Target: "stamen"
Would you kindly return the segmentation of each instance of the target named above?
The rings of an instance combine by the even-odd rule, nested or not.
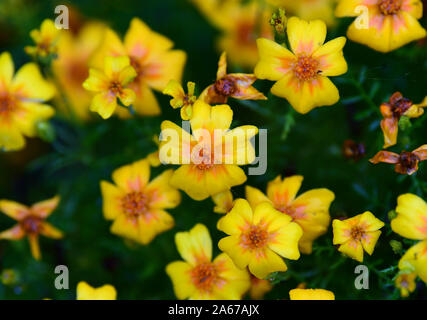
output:
[[[35,234],[39,233],[42,227],[42,219],[36,216],[34,216],[30,215],[22,220],[21,222],[20,220],[20,224],[23,230],[28,234]]]
[[[411,152],[403,151],[400,155],[400,164],[402,168],[406,170],[410,170],[416,167],[417,163],[419,162],[419,158],[413,153]]]
[[[13,97],[10,96],[6,94],[7,95],[4,94],[0,95],[0,115],[3,115],[7,113],[11,112],[14,107],[15,103]]]
[[[304,81],[309,81],[314,79],[317,77],[318,73],[319,62],[311,57],[307,56],[299,56],[297,61],[295,63],[293,69],[295,75],[299,80]]]
[[[217,80],[214,85],[214,88],[217,94],[224,96],[230,96],[234,94],[237,90],[237,86],[234,80],[232,79],[227,78],[223,78]]]
[[[194,285],[200,290],[210,292],[213,288],[217,281],[219,280],[218,275],[218,271],[213,263],[208,262],[206,263],[202,263],[193,268],[191,272],[191,277]]]
[[[109,90],[115,95],[120,95],[122,91],[122,86],[119,81],[114,81],[110,83],[110,84]]]
[[[379,7],[379,9],[383,15],[392,15],[398,13],[401,9],[403,0],[381,0],[378,5]]]
[[[260,249],[264,247],[267,243],[268,237],[268,232],[263,228],[259,226],[253,225],[249,228],[248,232],[242,234],[241,239],[243,245],[253,250],[254,249]]]
[[[122,207],[125,214],[129,217],[137,217],[140,215],[144,214],[148,209],[148,197],[144,194],[141,192],[131,192],[126,195],[126,196],[122,198]]]
[[[204,148],[199,151],[199,159],[197,160],[201,159],[200,163],[196,164],[197,168],[200,170],[208,170],[212,168],[214,164],[213,163],[213,159],[214,155],[212,154],[209,153],[211,152],[207,149],[209,148]]]
[[[365,233],[364,229],[358,226],[354,226],[351,230],[351,237],[355,240],[356,240],[360,241]]]

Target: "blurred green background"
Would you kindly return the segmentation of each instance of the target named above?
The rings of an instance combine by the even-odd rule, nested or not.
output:
[[[386,213],[395,208],[397,195],[411,191],[427,200],[427,165],[421,162],[419,171],[411,177],[398,175],[391,165],[372,165],[367,160],[383,147],[378,106],[397,90],[416,103],[426,96],[427,42],[412,43],[391,53],[383,54],[349,41],[343,50],[350,69],[347,74],[332,79],[340,91],[341,101],[333,107],[317,108],[305,116],[294,113],[286,101],[268,94],[271,82],[257,81],[256,86],[268,96],[269,101],[249,103],[229,100],[235,115],[233,125],[251,124],[268,129],[268,169],[265,175],[248,177],[248,184],[265,191],[266,183],[278,175],[300,174],[305,177],[301,191],[325,186],[335,192],[336,198],[331,207],[331,218],[352,216],[368,210],[387,223],[372,257],[365,255],[365,263],[370,268],[370,290],[356,290],[354,285],[356,261],[343,257],[332,245],[332,229],[316,241],[313,254],[288,263],[289,272],[272,275],[274,289],[266,295],[266,299],[289,299],[288,291],[302,282],[313,288],[325,288],[333,291],[338,299],[383,299],[400,298],[392,282],[400,255],[394,253],[389,244],[392,239],[402,241],[401,237],[391,231]],[[179,113],[169,108],[169,98],[156,93],[163,111],[162,117],[153,118],[136,118],[125,121],[114,118],[76,127],[58,116],[52,120],[57,136],[53,144],[47,144],[38,139],[29,140],[25,151],[0,154],[0,197],[28,204],[44,200],[56,194],[61,195],[61,204],[48,220],[67,234],[62,241],[41,238],[42,262],[32,259],[27,241],[0,241],[0,270],[13,269],[20,277],[13,285],[0,284],[0,299],[74,299],[76,284],[83,280],[94,286],[110,283],[116,287],[119,299],[175,299],[171,283],[164,270],[169,262],[180,259],[174,243],[175,232],[191,229],[196,223],[205,223],[214,239],[214,254],[220,253],[216,243],[223,236],[215,227],[219,215],[212,212],[213,204],[211,200],[196,202],[183,193],[183,201],[179,207],[170,211],[177,223],[173,229],[159,235],[147,247],[134,244],[108,232],[110,223],[103,218],[99,180],[110,180],[112,171],[120,166],[145,157],[156,148],[151,137],[159,133],[161,120],[179,121]],[[214,81],[219,54],[214,43],[219,34],[188,0],[54,1],[0,0],[0,52],[10,51],[17,67],[31,60],[22,49],[31,43],[29,31],[38,28],[44,18],[55,18],[54,9],[57,4],[70,4],[86,18],[102,20],[123,36],[132,17],[139,17],[155,30],[175,41],[175,47],[186,51],[188,55],[183,81],[195,81],[199,92]],[[390,151],[412,150],[426,142],[427,115],[413,121],[413,126],[399,133],[398,143]],[[365,143],[367,155],[358,162],[342,157],[341,147],[346,138]],[[54,289],[54,267],[61,264],[68,266],[70,273],[70,290]],[[328,40],[344,34],[352,19],[342,19],[328,33]],[[410,298],[427,298],[426,285],[419,281],[417,290]],[[1,213],[0,231],[11,227],[15,222]],[[232,189],[235,198],[244,196],[244,185]],[[413,241],[403,240],[404,249],[409,248]],[[152,170],[153,177],[165,168],[161,167]],[[243,71],[230,65],[229,71]],[[427,26],[425,17],[421,24]]]

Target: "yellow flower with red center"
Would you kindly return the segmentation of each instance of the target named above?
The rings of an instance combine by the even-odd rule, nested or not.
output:
[[[289,294],[290,296],[290,300],[335,300],[335,296],[334,293],[328,290],[322,289],[301,289],[298,288],[290,290]]]
[[[297,0],[299,1],[291,0],[266,0],[270,3],[279,7],[285,8],[287,12],[300,18],[306,20],[313,20],[318,19],[322,20],[329,26],[334,25],[336,21],[334,13],[334,6],[337,0]]]
[[[107,284],[97,288],[92,287],[87,283],[83,281],[80,281],[77,286],[77,300],[116,300],[117,294],[116,289],[111,285]]]
[[[96,112],[104,119],[109,118],[116,110],[118,106],[118,98],[124,106],[128,107],[134,102],[136,97],[135,92],[131,89],[129,87],[130,82],[135,78],[137,74],[134,68],[130,64],[130,59],[126,56],[121,57],[106,57],[103,71],[97,69],[91,68],[89,72],[89,76],[82,85],[85,89],[96,93],[92,100],[90,107],[91,111]]]
[[[205,89],[200,96],[200,99],[209,104],[227,103],[229,97],[244,100],[266,100],[267,98],[260,92],[251,85],[256,81],[256,75],[239,73],[227,74],[227,66],[226,53],[223,52],[218,63],[217,77],[216,82]]]
[[[43,78],[37,65],[33,63],[28,63],[23,66],[14,74],[14,64],[10,55],[7,51],[0,55],[0,149],[7,151],[22,149],[25,145],[24,136],[33,137],[37,135],[37,126],[39,122],[45,121],[53,116],[55,112],[51,106],[44,104],[44,102],[51,99],[55,93],[55,88]]]
[[[195,82],[187,82],[187,94],[184,90],[179,82],[175,80],[171,80],[163,91],[163,94],[171,95],[174,98],[170,100],[170,104],[174,109],[181,108],[180,113],[182,120],[190,120],[192,115],[192,107],[195,102],[198,98],[194,95],[195,87]]]
[[[421,198],[413,194],[408,193],[398,197],[396,211],[397,215],[398,216],[391,221],[391,227],[393,231],[406,238],[414,240],[421,240],[406,252],[399,262],[399,269],[403,270],[413,267],[415,272],[423,281],[427,283],[427,203]]]
[[[57,53],[57,42],[61,35],[61,29],[56,28],[55,23],[49,19],[45,19],[42,23],[39,30],[35,29],[30,32],[30,36],[34,42],[36,46],[29,46],[25,47],[26,53],[32,56],[38,56],[44,58],[50,55]]]
[[[363,263],[364,250],[370,255],[372,255],[376,244],[381,234],[380,230],[384,225],[383,221],[377,219],[371,212],[367,211],[363,213],[345,220],[339,220],[337,219],[333,220],[333,245],[339,245],[338,251],[342,252],[351,258]]]
[[[190,121],[192,134],[186,131],[169,121],[163,121],[161,127],[161,141],[159,158],[163,164],[183,164],[173,174],[170,181],[171,185],[184,191],[194,200],[203,200],[211,196],[227,190],[246,181],[246,176],[243,170],[238,166],[252,163],[255,158],[255,151],[250,139],[258,133],[257,127],[249,125],[242,126],[229,130],[234,113],[228,105],[218,105],[213,107],[198,99],[193,106],[193,115]]]
[[[156,235],[172,228],[174,224],[174,218],[164,210],[174,208],[179,205],[181,199],[179,191],[170,186],[168,182],[172,174],[172,170],[165,171],[150,182],[150,165],[148,160],[144,159],[115,170],[112,175],[114,184],[105,181],[101,181],[101,188],[103,200],[103,209],[104,217],[108,220],[114,220],[111,228],[111,232],[117,235],[122,236],[142,244],[148,244]]]
[[[222,34],[218,40],[218,46],[221,51],[226,51],[232,63],[247,68],[253,68],[258,59],[258,53],[255,40],[260,37],[270,39],[274,39],[274,34],[269,22],[272,12],[271,8],[262,4],[258,1],[251,1],[244,3],[238,0],[230,0],[226,1],[218,0],[192,0],[200,10],[212,24],[222,31]]]
[[[222,214],[225,214],[229,212],[232,208],[234,204],[233,194],[230,190],[226,190],[228,191],[221,192],[212,196],[212,199],[215,204],[214,211],[214,212]]]
[[[346,37],[339,37],[324,44],[326,36],[326,26],[323,21],[317,20],[308,22],[292,16],[287,23],[287,34],[292,52],[274,41],[262,38],[257,40],[260,59],[255,68],[254,73],[257,78],[277,81],[270,90],[274,95],[285,98],[297,112],[304,114],[316,107],[333,105],[340,99],[338,90],[328,77],[341,75],[347,72],[347,65],[342,51],[346,41]]]
[[[123,41],[119,37],[113,30],[109,29],[106,31],[103,42],[91,59],[90,65],[94,67],[100,68],[106,56],[128,56],[133,67],[136,71],[137,75],[130,84],[130,88],[136,93],[136,99],[133,105],[133,109],[137,114],[152,116],[162,113],[152,89],[162,92],[166,87],[170,80],[181,81],[182,74],[186,58],[185,52],[178,50],[172,50],[173,42],[167,38],[153,31],[143,22],[137,18],[133,18]],[[125,109],[119,109],[119,116],[124,117],[130,117],[129,111]]]
[[[283,214],[275,209],[270,203],[266,202],[261,203],[253,211],[247,200],[242,199],[237,199],[232,210],[226,215],[219,220],[217,225],[218,229],[229,235],[219,241],[218,245],[221,250],[228,254],[235,264],[242,269],[248,267],[250,272],[256,277],[260,279],[265,279],[270,272],[287,271],[287,266],[282,257],[289,259],[295,260],[299,259],[300,255],[298,248],[298,243],[303,233],[302,229],[299,225],[292,221],[291,217]]]
[[[81,27],[76,35],[70,31],[62,33],[57,45],[57,49],[58,58],[52,61],[52,70],[62,89],[67,101],[58,101],[59,106],[64,113],[68,116],[74,115],[83,120],[88,120],[90,116],[89,106],[92,99],[92,95],[82,87],[82,83],[86,80],[89,75],[88,68],[88,62],[90,57],[99,45],[106,28],[102,23],[94,22],[89,22]]]
[[[175,243],[180,254],[184,261],[175,261],[167,265],[166,272],[172,281],[175,293],[178,299],[208,300],[234,300],[241,299],[243,295],[250,287],[250,279],[247,271],[238,269],[227,255],[223,253],[212,260],[212,241],[207,228],[201,224],[197,224],[188,232],[180,232],[175,235]]]
[[[29,207],[10,200],[0,200],[0,210],[7,215],[19,223],[10,229],[0,233],[0,239],[15,240],[19,240],[27,236],[29,240],[32,255],[37,260],[41,260],[41,254],[39,244],[39,235],[55,239],[59,239],[63,237],[63,233],[47,222],[45,220],[56,208],[59,202],[59,196],[54,197],[54,198],[37,203]]]
[[[412,41],[424,38],[426,35],[426,31],[420,24],[417,19],[421,18],[423,14],[423,6],[421,0],[341,0],[338,5],[335,12],[337,17],[353,17],[360,16],[350,26],[347,32],[348,38],[354,41],[368,46],[376,51],[385,52],[389,52],[401,47]]]
[[[249,291],[249,295],[251,299],[255,300],[259,300],[264,298],[265,294],[272,290],[274,288],[273,287],[269,280],[259,279],[251,274],[250,280],[251,278],[251,286]]]
[[[381,128],[383,132],[384,136],[384,144],[383,148],[387,148],[396,144],[398,132],[398,124],[401,117],[405,116],[409,118],[417,118],[421,116],[424,112],[423,108],[427,107],[427,96],[422,103],[418,104],[414,104],[408,99],[403,97],[400,92],[396,92],[390,97],[389,102],[381,103],[380,110],[384,118],[381,122]]]
[[[395,164],[395,172],[403,174],[411,175],[417,171],[419,162],[427,159],[427,144],[416,149],[411,152],[403,151],[399,154],[393,152],[385,151],[380,151],[372,158],[369,161],[374,164],[377,164],[381,162]]]
[[[401,273],[396,277],[395,282],[395,287],[399,289],[400,289],[400,293],[401,297],[407,297],[416,289],[416,285],[415,281],[416,277],[416,273]]]
[[[312,247],[313,241],[326,232],[330,223],[329,208],[335,197],[333,192],[325,188],[313,189],[302,194],[297,197],[297,193],[301,186],[303,180],[302,176],[295,175],[283,179],[279,176],[267,184],[267,196],[258,189],[246,185],[246,198],[253,209],[262,202],[268,202],[272,204],[275,209],[291,217],[303,230],[303,235],[299,242],[299,249],[302,253],[309,254],[312,252]]]

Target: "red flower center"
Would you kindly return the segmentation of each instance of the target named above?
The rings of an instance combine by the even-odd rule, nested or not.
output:
[[[36,216],[30,215],[23,219],[20,223],[21,228],[28,234],[35,234],[39,233],[42,227],[42,219]]]
[[[224,96],[230,96],[234,94],[237,90],[237,86],[234,80],[233,79],[225,78],[221,78],[216,81],[214,85],[214,88],[217,94]]]
[[[198,265],[191,270],[191,277],[194,285],[200,290],[208,292],[212,290],[218,279],[218,271],[215,265],[209,262],[205,262]]]
[[[252,225],[248,231],[248,232],[242,234],[242,239],[241,239],[244,246],[249,248],[253,250],[254,249],[258,249],[262,248],[267,244],[268,238],[268,232],[263,228],[259,226],[253,225]]]
[[[125,214],[129,217],[137,217],[140,215],[144,214],[148,209],[148,203],[149,203],[147,195],[146,195],[141,192],[131,192],[126,195],[126,196],[122,198],[122,207]]]
[[[360,241],[365,233],[364,229],[359,226],[354,226],[351,230],[351,235],[352,239]]]
[[[304,81],[308,81],[312,80],[316,78],[318,73],[319,62],[311,57],[307,56],[300,56],[294,65],[294,66],[293,70],[295,75],[299,80]]]
[[[378,5],[379,7],[379,9],[383,15],[392,15],[398,13],[401,9],[403,0],[380,0]]]

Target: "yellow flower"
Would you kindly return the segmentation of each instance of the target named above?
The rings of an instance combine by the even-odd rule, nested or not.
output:
[[[84,88],[89,91],[95,92],[96,94],[93,98],[90,106],[90,110],[99,114],[102,118],[107,119],[115,112],[118,105],[117,100],[118,97],[124,106],[130,106],[135,100],[135,92],[127,86],[135,78],[137,74],[134,68],[130,64],[130,59],[126,56],[121,57],[106,57],[105,60],[103,72],[97,69],[91,68],[89,72],[89,76],[83,84]]]
[[[195,102],[198,98],[194,95],[195,87],[195,82],[187,82],[187,93],[184,92],[184,90],[179,82],[175,80],[171,80],[163,91],[163,94],[171,95],[174,98],[170,100],[170,104],[174,109],[181,108],[181,118],[184,120],[190,120],[192,115],[192,107]]]
[[[227,190],[214,195],[212,197],[213,202],[215,203],[214,212],[222,214],[228,213],[232,208],[234,204],[233,193],[229,190]]]
[[[229,130],[234,113],[228,105],[220,105],[212,107],[199,99],[193,106],[193,115],[190,121],[192,131],[192,135],[175,124],[169,121],[163,121],[161,127],[163,139],[160,145],[160,159],[163,164],[183,164],[174,173],[170,181],[171,185],[184,191],[194,200],[203,200],[211,196],[227,190],[246,181],[245,172],[238,166],[252,163],[255,158],[255,150],[249,140],[258,133],[257,127],[248,125],[242,126]]]
[[[26,46],[25,49],[26,53],[32,56],[38,56],[44,58],[52,54],[57,54],[57,43],[59,38],[61,34],[61,29],[56,28],[55,23],[49,19],[45,19],[42,23],[39,30],[35,29],[30,32],[30,36],[34,42],[36,46]]]
[[[334,293],[328,290],[320,289],[302,289],[296,288],[298,289],[294,289],[290,290],[289,294],[290,296],[290,300],[335,300],[335,296]]]
[[[19,240],[27,236],[29,240],[31,251],[33,256],[36,260],[40,260],[41,256],[39,244],[39,235],[55,239],[59,239],[63,237],[63,233],[44,220],[55,210],[59,202],[59,196],[35,204],[30,207],[8,200],[0,200],[0,210],[19,223],[10,229],[0,233],[0,239]]]
[[[164,172],[150,182],[150,166],[148,160],[144,159],[115,170],[112,175],[114,184],[105,181],[101,181],[101,188],[103,200],[103,211],[105,219],[114,221],[111,227],[111,232],[117,235],[122,236],[142,244],[148,244],[158,234],[172,228],[174,224],[173,218],[164,209],[174,208],[179,204],[181,199],[179,191],[171,187],[168,182],[172,174],[172,170],[168,170]]]
[[[384,223],[378,219],[370,212],[368,211],[345,220],[339,220],[337,219],[333,220],[333,245],[340,245],[337,250],[360,262],[363,262],[363,251],[366,251],[370,255],[372,255],[376,244],[381,234],[380,230],[384,225]]]
[[[251,286],[249,292],[250,298],[254,300],[258,300],[263,299],[265,294],[272,290],[273,287],[269,280],[259,279],[258,278],[251,275]]]
[[[417,20],[421,18],[423,14],[423,6],[421,0],[341,0],[338,5],[335,12],[337,17],[352,17],[361,16],[350,25],[347,33],[347,37],[354,41],[368,46],[376,51],[385,52],[389,52],[403,46],[412,41],[426,37],[426,31]]]
[[[267,98],[260,92],[251,85],[256,81],[256,75],[239,73],[227,74],[227,66],[226,53],[223,52],[218,63],[218,69],[216,82],[205,89],[200,96],[200,99],[209,104],[227,103],[229,97],[244,100],[266,100]]]
[[[415,281],[416,277],[416,273],[400,273],[395,280],[395,287],[399,289],[400,289],[401,298],[402,297],[408,297],[410,293],[411,293],[416,289],[416,285]]]
[[[62,101],[58,101],[59,106],[63,112],[69,116],[74,113],[79,119],[86,120],[90,118],[89,106],[92,99],[92,95],[82,87],[82,84],[89,75],[88,68],[88,62],[90,57],[98,46],[104,34],[106,28],[103,24],[95,22],[91,22],[84,25],[77,34],[70,32],[63,32],[58,42],[58,58],[52,62],[52,69],[54,74],[60,85],[67,100],[67,105]],[[72,110],[67,110],[68,106]]]
[[[399,269],[406,269],[410,267],[414,268],[417,275],[425,282],[427,282],[427,203],[419,197],[413,194],[408,193],[399,196],[397,200],[397,205],[396,209],[397,217],[391,221],[391,227],[393,231],[406,238],[414,240],[422,240],[409,249],[401,259],[399,262]]]
[[[175,261],[167,265],[166,272],[172,281],[175,293],[178,299],[208,300],[234,300],[241,299],[243,294],[249,289],[250,283],[249,275],[247,271],[238,269],[227,255],[223,253],[212,260],[212,241],[207,228],[201,224],[197,224],[188,232],[180,232],[176,234],[175,241],[178,251],[184,261]]]
[[[24,136],[33,137],[37,135],[37,124],[50,118],[54,115],[54,108],[42,103],[51,99],[55,93],[55,88],[43,78],[37,65],[33,63],[25,64],[14,76],[14,65],[11,56],[7,51],[0,55],[0,148],[6,151],[22,149],[25,145],[25,141]]]
[[[297,0],[299,1],[291,0],[268,0],[268,2],[272,4],[286,9],[289,13],[305,20],[313,20],[318,19],[322,20],[329,26],[333,26],[335,23],[334,7],[336,0]]]
[[[117,295],[116,290],[113,286],[108,284],[102,286],[98,288],[94,288],[84,281],[80,281],[77,286],[77,300],[116,300]]]
[[[260,204],[253,210],[245,199],[237,199],[233,208],[230,212],[219,220],[217,225],[218,229],[229,235],[219,241],[218,245],[221,250],[228,254],[235,264],[242,269],[248,266],[251,273],[259,279],[265,279],[271,272],[287,270],[287,266],[281,257],[295,260],[299,259],[300,255],[298,248],[298,242],[301,237],[303,232],[300,226],[292,221],[290,216],[281,214],[280,212],[274,209],[270,203],[266,202]]]
[[[273,94],[287,99],[294,109],[300,113],[304,114],[316,107],[332,105],[339,101],[339,92],[333,83],[329,80],[328,76],[337,76],[347,72],[347,64],[344,58],[342,50],[346,42],[346,37],[339,37],[324,44],[326,36],[326,26],[323,21],[317,20],[308,22],[292,16],[288,21],[287,30],[288,38],[292,52],[273,41],[261,38],[257,42],[260,58],[254,72],[257,78],[277,81],[270,90]]]
[[[132,65],[136,71],[137,75],[134,80],[130,83],[130,87],[136,94],[136,99],[133,105],[133,108],[137,114],[151,116],[160,114],[161,112],[158,102],[152,90],[163,91],[171,79],[180,81],[186,59],[186,53],[180,50],[170,50],[173,46],[173,42],[167,38],[153,31],[143,22],[137,18],[133,18],[131,22],[123,42],[115,32],[110,29],[106,31],[103,42],[91,59],[90,66],[101,68],[105,56],[128,56]],[[125,109],[119,109],[119,117],[130,117],[129,111]]]
[[[247,3],[237,0],[230,0],[226,1],[218,0],[192,0],[203,14],[207,17],[211,23],[222,31],[222,34],[218,41],[219,50],[227,52],[232,63],[247,68],[253,68],[258,59],[258,54],[256,46],[256,39],[262,37],[270,39],[274,39],[274,34],[269,22],[272,12],[270,8],[262,4],[258,1],[250,1]]]
[[[268,183],[267,190],[267,196],[258,189],[246,185],[246,197],[252,208],[263,202],[270,202],[275,209],[291,217],[293,221],[300,225],[304,233],[299,242],[299,249],[302,253],[309,254],[312,252],[312,247],[313,241],[326,232],[330,222],[329,208],[335,196],[333,192],[324,188],[310,190],[296,197],[297,193],[301,186],[304,177],[295,175],[283,179],[279,176]]]

